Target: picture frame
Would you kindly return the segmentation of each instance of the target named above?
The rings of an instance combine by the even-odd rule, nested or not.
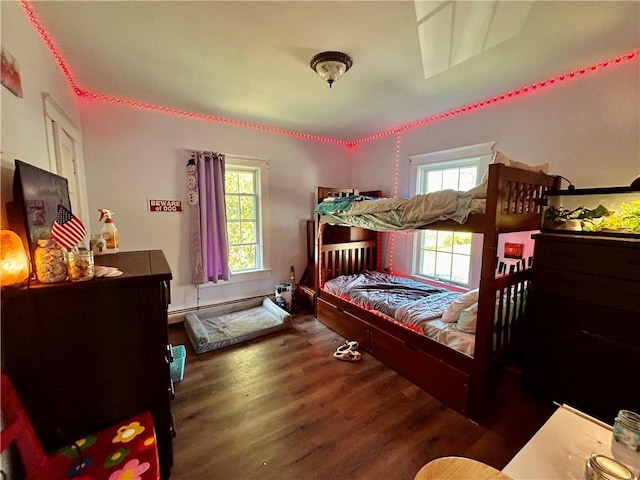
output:
[[[22,211],[27,239],[31,254],[36,249],[38,239],[50,238],[51,228],[57,216],[58,205],[62,205],[71,211],[68,183],[67,179],[22,161],[15,159],[14,189],[14,200]]]
[[[15,58],[3,47],[0,50],[0,56],[1,66],[0,70],[1,74],[1,84],[19,98],[23,97],[20,72],[18,64]]]

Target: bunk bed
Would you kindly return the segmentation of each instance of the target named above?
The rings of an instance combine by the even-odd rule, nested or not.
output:
[[[314,278],[316,293],[316,315],[319,321],[348,339],[358,341],[360,347],[452,408],[475,420],[481,420],[484,400],[497,385],[502,369],[517,345],[525,313],[526,293],[530,276],[530,265],[509,274],[497,274],[499,236],[503,233],[539,230],[544,191],[560,188],[560,177],[495,163],[490,164],[479,190],[486,191],[483,208],[476,208],[463,219],[431,219],[424,225],[411,224],[409,231],[423,228],[481,233],[483,239],[480,281],[477,293],[476,325],[472,345],[466,352],[446,345],[422,332],[368,306],[352,301],[346,296],[327,287],[327,282],[352,277],[363,272],[379,272],[381,268],[381,232],[369,229],[344,225],[345,220],[316,212],[316,234]],[[318,206],[329,197],[363,198],[380,196],[378,192],[360,192],[356,189],[342,189],[317,187]]]

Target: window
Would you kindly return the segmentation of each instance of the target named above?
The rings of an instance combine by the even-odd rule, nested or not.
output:
[[[227,155],[225,165],[225,194],[230,268],[233,274],[244,273],[268,269],[268,243],[266,233],[267,229],[268,211],[267,186],[268,166],[267,162],[253,159],[248,159]]]
[[[473,284],[472,271],[474,256],[474,235],[466,232],[431,230],[424,230],[416,233],[414,245],[414,254],[413,271],[415,275],[428,277],[438,280],[448,281],[467,286]],[[493,143],[411,157],[411,175],[416,194],[429,193],[445,189],[465,191],[477,185],[480,162],[489,162]]]

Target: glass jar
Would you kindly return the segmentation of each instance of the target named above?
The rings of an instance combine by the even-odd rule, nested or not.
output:
[[[64,249],[52,239],[48,239],[39,239],[38,244],[35,250],[34,255],[36,270],[36,278],[42,283],[53,283],[67,281],[67,263],[66,250]]]
[[[106,240],[103,234],[92,234],[90,240],[90,248],[94,255],[95,256],[104,255],[106,252]]]
[[[640,452],[640,415],[634,412],[627,410],[620,410],[614,421],[613,432],[613,439],[618,443],[635,452]]]
[[[73,251],[68,253],[68,271],[70,280],[74,282],[90,280],[94,277],[94,256],[92,251],[86,250],[82,250],[80,251]]]
[[[624,465],[615,460],[600,454],[592,454],[586,463],[584,478],[584,480],[637,480],[637,477]]]

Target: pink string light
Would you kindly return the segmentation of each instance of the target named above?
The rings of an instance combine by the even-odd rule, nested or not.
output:
[[[399,169],[400,153],[402,130],[397,130],[396,135],[396,144],[394,160],[394,173],[393,194],[393,198],[398,198],[399,182]],[[395,240],[395,233],[390,232],[389,237],[389,273],[393,274],[394,269],[393,268],[394,248]]]
[[[481,101],[428,117],[387,130],[349,143],[349,147],[353,147],[371,141],[390,136],[399,131],[404,131],[416,128],[442,119],[449,118],[511,99],[535,92],[570,79],[575,79],[589,73],[604,69],[612,65],[616,65],[635,60],[640,59],[640,48],[626,54],[577,70],[567,73],[501,94]]]
[[[610,66],[622,64],[640,58],[640,48],[620,56],[523,87],[471,104],[424,118],[353,141],[346,141],[248,122],[240,121],[212,115],[186,111],[169,107],[165,107],[88,91],[81,89],[77,84],[56,44],[44,27],[31,6],[30,0],[22,0],[20,3],[78,97],[86,98],[120,104],[142,109],[225,124],[237,127],[248,128],[309,140],[344,146],[352,148],[362,144],[396,134],[398,144],[401,132],[417,128],[442,119],[449,118],[528,94],[566,81],[575,79],[590,73],[602,70]],[[394,179],[394,195],[397,187],[397,179]]]

